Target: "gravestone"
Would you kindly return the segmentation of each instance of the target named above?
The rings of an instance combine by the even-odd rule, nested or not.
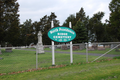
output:
[[[73,50],[79,50],[79,46],[73,46],[73,48],[72,46]]]
[[[96,50],[106,50],[106,49],[102,47],[101,49],[100,47]]]
[[[62,45],[61,48],[61,50],[68,50],[68,49],[67,45]]]
[[[8,52],[12,52],[12,48],[6,48],[5,51]]]
[[[86,49],[85,48],[85,44],[83,43],[79,45],[80,50]]]
[[[44,50],[44,48],[42,42],[42,36],[41,31],[39,31],[38,36],[38,42],[36,48],[36,53],[45,53]]]

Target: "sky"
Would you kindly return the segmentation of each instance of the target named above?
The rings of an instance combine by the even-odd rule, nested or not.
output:
[[[109,7],[109,3],[113,0],[18,0],[19,6],[20,4],[19,9],[19,13],[17,14],[20,14],[20,20],[21,24],[27,20],[27,19],[31,19],[33,21],[31,22],[40,21],[41,18],[46,15],[49,16],[50,16],[51,12],[54,12],[57,17],[56,19],[59,20],[61,26],[65,20],[66,20],[68,16],[69,18],[69,15],[74,14],[74,15],[78,12],[80,11],[81,7],[84,9],[85,14],[91,18],[93,15],[94,14],[98,13],[100,11],[101,13],[101,11],[105,13],[104,18],[103,16],[102,22],[104,23],[106,19],[109,19],[109,13],[110,15]]]

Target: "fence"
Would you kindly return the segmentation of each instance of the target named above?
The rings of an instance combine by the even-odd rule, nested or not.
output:
[[[89,43],[73,44],[73,64],[76,63],[81,63],[92,62],[101,60],[112,59],[113,57],[120,56],[120,42],[103,42],[99,43]],[[34,48],[22,48],[21,50],[21,47],[13,47],[15,48],[10,51],[6,52],[6,49],[4,48],[1,49],[2,54],[0,54],[0,73],[8,73],[22,71],[26,71],[30,69],[34,70],[36,67],[36,57],[35,52],[36,54],[36,49]],[[60,45],[55,45],[55,65],[69,65],[70,63],[70,45],[68,44],[58,44]],[[48,67],[52,65],[52,54],[51,45],[44,45],[45,54],[38,54],[38,68]]]

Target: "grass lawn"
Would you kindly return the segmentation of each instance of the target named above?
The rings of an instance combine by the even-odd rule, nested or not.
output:
[[[88,51],[88,53],[98,53],[103,54],[110,50],[111,49],[107,48],[104,50],[100,50]],[[120,52],[116,52],[115,49],[111,51],[107,54],[114,54],[117,55],[115,54],[120,55]],[[81,50],[74,51],[72,52],[77,52],[86,53],[86,49]],[[61,50],[63,51],[68,52],[70,52],[70,49],[66,50]],[[51,49],[49,48],[45,48],[45,50],[50,50],[51,52]],[[62,49],[55,49],[55,51],[62,51],[60,50]]]
[[[34,71],[30,72],[26,72],[17,74],[4,75],[0,76],[0,80],[120,80],[120,59],[113,59],[115,60],[108,61],[98,62],[100,63],[96,62],[90,63],[79,64],[69,65],[64,67],[58,68],[49,69],[41,70]]]
[[[7,73],[25,70],[31,69],[35,69],[36,67],[36,58],[35,51],[18,50],[14,49],[16,50],[13,50],[13,52],[5,52],[4,48],[3,50],[2,48],[2,53],[4,54],[0,55],[0,57],[4,58],[1,60],[0,61],[0,73]],[[38,57],[38,65],[39,69],[41,67],[48,67],[52,65],[52,53],[48,53],[48,52],[44,54],[39,54]],[[55,53],[55,64],[58,65],[70,64],[70,54],[67,54]],[[87,62],[86,61],[86,56],[84,55],[74,54],[73,57],[73,63]],[[98,57],[94,56],[89,56],[88,61],[92,61],[96,58]],[[105,59],[108,57],[101,57],[103,58],[99,58],[101,59]]]

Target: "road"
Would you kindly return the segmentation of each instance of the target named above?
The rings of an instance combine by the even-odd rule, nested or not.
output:
[[[107,55],[104,55],[104,57],[113,57],[120,56],[120,55],[109,54],[105,54]],[[88,55],[95,56],[101,56],[103,54],[93,53],[88,53]],[[64,51],[55,51],[55,53],[63,53],[70,54],[70,52],[65,52],[67,51],[62,52]],[[74,52],[72,53],[75,54],[86,55],[86,53]],[[23,50],[35,51],[37,50],[31,49],[20,49]],[[52,51],[45,50],[45,52],[49,52],[52,53]]]

